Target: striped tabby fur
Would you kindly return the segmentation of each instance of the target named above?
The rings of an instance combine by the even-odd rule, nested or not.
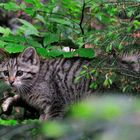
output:
[[[79,100],[82,97],[84,97],[94,92],[89,87],[92,81],[83,77],[79,82],[75,83],[75,78],[80,74],[83,65],[90,65],[92,61],[86,59],[78,58],[67,59],[63,58],[57,59],[41,59],[37,54],[34,48],[31,47],[26,49],[23,53],[16,57],[10,58],[4,61],[0,65],[0,78],[2,79],[15,90],[19,98],[13,98],[14,102],[18,103],[22,106],[26,105],[28,108],[37,110],[39,112],[41,120],[56,117],[63,115],[64,108],[69,104]],[[131,54],[124,54],[118,57],[118,60],[120,63],[121,68],[130,71],[140,72],[140,57],[139,53],[129,55]],[[24,105],[20,102],[24,100]]]
[[[128,53],[124,53],[124,54],[119,56],[118,58],[120,59],[118,60],[120,63],[121,68],[124,69],[129,72],[133,72],[140,73],[140,52],[137,52],[133,53],[130,54]]]
[[[11,58],[3,62],[0,67],[1,74],[1,78],[9,85],[19,93],[20,97],[21,98],[32,107],[39,111],[40,117],[42,120],[59,116],[63,115],[63,110],[67,105],[76,101],[82,97],[87,96],[87,95],[92,93],[93,91],[89,88],[90,82],[91,84],[91,79],[81,78],[80,82],[74,83],[75,79],[79,74],[82,69],[83,64],[84,65],[90,65],[91,62],[88,60],[80,58],[64,59],[66,58],[54,59],[48,59],[44,60],[38,57],[38,56],[34,48],[30,47],[31,48],[28,48],[22,53],[17,57],[13,58]]]

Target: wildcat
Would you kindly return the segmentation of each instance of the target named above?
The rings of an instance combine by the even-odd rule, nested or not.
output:
[[[66,106],[94,92],[89,87],[91,83],[93,81],[84,77],[79,81],[75,83],[75,79],[80,73],[84,64],[88,66],[91,65],[91,60],[80,58],[75,58],[69,59],[65,58],[53,59],[44,59],[39,57],[36,51],[33,47],[29,47],[22,53],[16,57],[10,58],[4,61],[0,65],[0,77],[6,84],[10,85],[12,89],[16,92],[16,96],[10,99],[10,102],[18,102],[21,100],[39,112],[40,120],[44,120],[56,117],[62,117]],[[9,101],[4,101],[7,102]]]

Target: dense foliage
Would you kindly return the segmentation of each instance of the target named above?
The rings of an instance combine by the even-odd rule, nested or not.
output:
[[[90,78],[94,78],[95,82],[91,86],[91,88],[102,88],[102,86],[110,88],[113,83],[117,89],[122,90],[126,92],[139,91],[138,80],[139,76],[132,73],[128,74],[118,75],[118,66],[116,67],[117,62],[115,56],[122,54],[125,52],[132,53],[139,51],[139,35],[140,17],[139,10],[140,4],[138,0],[122,1],[116,0],[112,1],[100,0],[101,1],[95,0],[77,0],[73,1],[61,0],[53,0],[40,2],[39,0],[24,0],[26,1],[19,0],[16,2],[13,0],[5,3],[0,3],[0,6],[2,10],[2,17],[5,18],[7,24],[0,27],[1,38],[0,39],[0,48],[4,48],[7,52],[12,53],[16,53],[21,52],[27,47],[32,46],[36,48],[39,54],[43,57],[64,57],[68,58],[77,56],[89,58],[94,58],[93,67],[90,69],[85,67],[85,69],[81,74],[81,76],[86,76]],[[63,47],[69,47],[69,51],[64,51]]]

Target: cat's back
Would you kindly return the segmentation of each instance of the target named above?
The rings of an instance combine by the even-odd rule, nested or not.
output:
[[[76,57],[74,58],[66,58],[50,59],[45,59],[41,60],[40,70],[40,74],[42,74],[44,79],[44,80],[48,80],[48,75],[53,78],[59,77],[62,80],[67,77],[69,79],[73,79],[74,77],[79,75],[80,73],[84,68],[84,66],[88,66],[87,67],[91,65],[92,61],[91,59],[87,59]]]
[[[60,96],[67,98],[66,100],[75,100],[81,96],[85,93],[87,94],[92,91],[91,90],[89,87],[91,82],[91,79],[87,79],[87,78],[83,76],[79,81],[76,81],[76,77],[80,75],[81,72],[84,68],[84,66],[88,66],[91,65],[92,61],[93,60],[81,58],[76,57],[78,58],[68,58],[50,59],[42,60],[41,63],[40,71],[40,75],[38,81],[39,84],[43,86],[44,92],[51,89],[56,91],[56,93]]]

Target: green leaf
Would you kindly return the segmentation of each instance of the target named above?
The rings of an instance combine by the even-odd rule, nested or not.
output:
[[[31,7],[26,7],[25,12],[31,16],[35,16],[34,15],[36,11]]]
[[[71,109],[72,115],[72,116],[78,118],[88,118],[92,117],[95,111],[96,111],[95,107],[91,106],[91,104],[89,103],[82,102],[79,104],[74,105]]]
[[[91,48],[79,48],[81,49],[77,49],[76,51],[80,57],[93,58],[95,54],[94,50]]]
[[[4,7],[5,3],[0,3],[0,7]]]
[[[65,58],[71,58],[75,56],[75,52],[63,52],[64,59]]]
[[[0,48],[4,48],[5,45],[7,45],[7,43],[3,41],[0,40]]]
[[[0,26],[0,33],[4,35],[2,36],[9,36],[7,35],[12,34],[11,30],[9,28],[5,28]]]
[[[45,18],[41,15],[37,14],[36,19],[37,19],[43,23],[45,24],[46,23]]]
[[[39,36],[39,32],[36,27],[32,25],[32,24],[25,20],[19,19],[19,20],[24,26],[23,25],[20,29],[24,31],[25,32],[25,36],[27,36],[34,35]]]
[[[118,49],[121,50],[125,47],[121,44],[119,44]]]
[[[59,40],[59,36],[57,34],[47,33],[46,34],[44,40],[44,46],[48,45],[52,43],[60,41]]]
[[[108,79],[106,79],[103,84],[106,88],[109,84]]]
[[[24,46],[12,43],[9,43],[5,48],[6,51],[10,53],[16,53],[23,52],[23,50],[27,47]]]
[[[134,22],[134,26],[137,30],[138,29],[140,28],[140,21],[136,20],[134,20],[133,24]]]
[[[76,45],[77,43],[79,47],[82,47],[84,45],[84,41],[83,37],[79,37],[76,41]]]
[[[39,43],[39,42],[32,38],[27,38],[26,41],[30,47],[31,46],[32,46],[36,48],[41,47],[43,46]]]
[[[71,21],[72,20],[58,18],[53,18],[53,17],[49,19],[51,22],[55,22],[59,24],[66,25],[72,27],[73,27],[73,25]]]
[[[28,3],[31,4],[36,7],[39,8],[41,8],[42,4],[40,1],[41,0],[24,0]]]
[[[42,8],[43,5],[41,1],[40,3],[40,0],[34,0],[34,5],[38,8]]]
[[[79,82],[81,78],[81,76],[77,76],[74,80],[74,82],[75,84]]]
[[[80,75],[83,75],[87,73],[87,71],[86,70],[82,70],[80,73]]]
[[[44,48],[39,47],[38,49],[37,47],[37,52],[43,57],[48,57],[49,55],[48,51]]]
[[[4,120],[0,119],[0,125],[13,126],[17,125],[19,123],[15,120]]]
[[[109,78],[105,80],[103,84],[105,87],[110,87],[111,86],[113,82],[112,79]]]
[[[110,52],[113,48],[112,44],[109,44],[106,48],[106,52]]]
[[[26,4],[27,3],[33,4],[34,2],[34,0],[25,0]]]
[[[9,11],[15,11],[20,10],[20,6],[18,5],[14,2],[9,2],[4,4],[4,8]]]
[[[42,128],[42,131],[44,134],[45,135],[48,137],[51,137],[56,138],[62,136],[66,133],[67,129],[68,128],[64,125],[62,125],[62,123],[51,121],[53,122],[50,122],[46,121],[48,122],[44,124]]]
[[[90,86],[90,88],[97,89],[98,85],[96,82],[93,82]]]
[[[49,51],[49,56],[54,57],[60,56],[64,53],[63,52],[62,50],[55,49],[57,50],[53,50]]]
[[[19,36],[15,35],[17,36],[13,35],[9,35],[7,36],[1,37],[1,40],[7,42],[12,42],[16,44],[22,42],[22,43],[26,42],[26,40],[23,36]]]

